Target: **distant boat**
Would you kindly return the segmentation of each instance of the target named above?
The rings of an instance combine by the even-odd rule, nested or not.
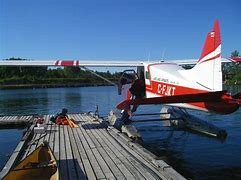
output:
[[[13,179],[22,180],[35,180],[39,179],[44,180],[46,179],[51,180],[56,180],[60,179],[56,160],[47,142],[45,142],[42,144],[37,148],[28,156],[7,173],[5,177],[2,179],[7,180],[15,180]]]

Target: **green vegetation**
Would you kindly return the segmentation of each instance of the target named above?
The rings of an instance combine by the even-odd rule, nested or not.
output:
[[[225,63],[222,68],[223,74],[223,79],[225,84],[241,84],[241,63],[236,63],[232,62],[234,63]],[[231,57],[238,57],[240,56],[238,51],[236,50],[231,53]]]
[[[12,67],[0,66],[0,88],[13,88],[36,87],[50,87],[73,86],[87,86],[106,85],[110,84],[102,79],[97,77],[89,72],[83,70],[78,67],[51,68],[43,67]],[[106,72],[94,72],[113,82],[117,82],[120,75],[119,73],[112,74],[108,71]],[[20,58],[11,58],[8,60],[25,60]]]

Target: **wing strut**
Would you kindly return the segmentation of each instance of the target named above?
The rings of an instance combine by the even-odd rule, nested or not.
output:
[[[87,71],[91,73],[92,74],[93,74],[98,77],[111,84],[115,86],[117,86],[117,84],[100,75],[95,72],[94,71],[87,68],[83,66],[80,67]]]

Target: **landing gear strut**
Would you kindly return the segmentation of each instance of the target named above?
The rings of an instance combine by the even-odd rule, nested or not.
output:
[[[179,108],[171,107],[164,106],[161,110],[161,118],[166,118],[164,119],[170,118],[170,124],[177,127],[178,128],[189,130],[207,135],[218,138],[225,139],[227,136],[227,132],[224,130],[208,122],[201,119],[200,118],[190,114],[184,109]],[[167,114],[162,114],[162,113],[166,113]],[[177,119],[179,120],[175,120],[175,118]]]

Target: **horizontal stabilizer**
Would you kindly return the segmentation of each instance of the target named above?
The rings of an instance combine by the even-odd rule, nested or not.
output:
[[[122,102],[116,106],[119,109],[128,109],[130,105],[141,105],[156,104],[160,104],[179,103],[184,103],[203,102],[222,102],[235,103],[240,104],[241,102],[241,100],[239,99],[235,99],[226,92],[228,91],[215,91],[217,92],[212,92],[193,94],[189,94],[173,96],[156,97],[152,98],[135,99],[131,100],[126,100]]]
[[[228,57],[230,58],[226,58],[229,60],[236,63],[241,63],[241,57]]]

